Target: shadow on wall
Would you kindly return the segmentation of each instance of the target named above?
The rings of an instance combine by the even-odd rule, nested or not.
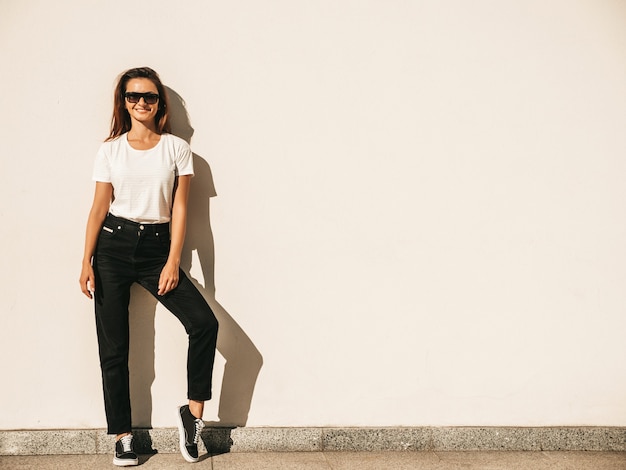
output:
[[[222,427],[246,426],[255,384],[263,362],[261,354],[238,324],[217,301],[215,295],[214,262],[214,244],[210,221],[210,198],[216,196],[211,170],[207,162],[201,156],[193,154],[195,176],[192,180],[188,206],[188,219],[186,239],[181,261],[181,267],[205,298],[213,310],[219,322],[217,349],[226,361],[219,400],[218,415],[219,422],[210,424]],[[151,427],[152,405],[151,387],[155,378],[154,366],[155,356],[155,331],[154,324],[157,301],[140,287],[135,285],[132,292],[130,310],[130,381],[133,422],[136,427]],[[194,131],[190,124],[184,101],[174,90],[166,87],[170,100],[170,118],[172,133],[190,142]],[[204,286],[189,274],[192,263],[192,251],[196,251],[204,280]]]

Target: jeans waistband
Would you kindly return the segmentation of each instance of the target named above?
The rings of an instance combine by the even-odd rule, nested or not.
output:
[[[150,223],[140,223],[116,216],[110,213],[107,216],[105,221],[115,225],[118,229],[123,230],[141,231],[149,233],[168,233],[170,228],[170,223],[160,223],[156,224]]]

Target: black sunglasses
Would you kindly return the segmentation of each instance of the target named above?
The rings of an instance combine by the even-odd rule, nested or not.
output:
[[[142,97],[145,103],[151,105],[156,104],[159,99],[159,95],[154,93],[144,93],[130,92],[126,92],[124,96],[129,103],[138,103]]]

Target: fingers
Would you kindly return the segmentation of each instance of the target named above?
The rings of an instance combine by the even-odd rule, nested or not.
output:
[[[169,280],[164,280],[159,283],[158,290],[158,295],[164,295],[169,292],[176,288],[178,284],[178,279],[167,279]]]
[[[92,299],[92,295],[90,291],[85,287],[82,287],[81,290],[85,296],[86,296],[90,299]]]
[[[162,271],[159,281],[157,295],[164,295],[177,287],[179,280],[178,275],[171,274],[168,272]]]
[[[92,293],[95,289],[95,283],[93,279],[93,277],[90,277],[84,280],[81,278],[79,281],[81,286],[81,290],[89,299],[93,299],[93,297]]]
[[[163,293],[162,295],[167,293],[173,290],[177,287],[178,283],[178,279],[169,279],[165,284],[163,289]]]
[[[82,270],[79,282],[81,287],[81,291],[90,299],[93,299],[93,293],[95,290],[95,277],[92,266],[87,267]]]

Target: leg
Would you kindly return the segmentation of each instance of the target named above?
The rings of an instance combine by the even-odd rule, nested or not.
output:
[[[157,294],[158,277],[153,276],[140,280],[140,284],[153,294],[159,301],[181,321],[189,337],[189,342],[187,364],[188,398],[193,404],[194,416],[199,417],[194,413],[201,413],[204,401],[211,399],[212,393],[212,378],[218,329],[218,321],[204,298],[184,273],[180,271],[179,285],[174,290],[163,296]]]
[[[131,432],[131,416],[128,361],[129,346],[128,308],[130,296],[130,286],[132,282],[110,269],[110,262],[98,261],[96,271],[95,310],[98,341],[108,433],[122,435]]]
[[[190,399],[189,400],[189,409],[193,416],[196,418],[202,419],[203,415],[204,407],[204,401],[198,401]]]
[[[217,341],[218,323],[211,309],[204,298],[187,277],[181,270],[179,274],[179,284],[174,290],[163,296],[157,294],[158,277],[151,275],[139,281],[146,288],[179,319],[185,328],[189,338],[187,366],[188,393],[189,405],[179,407],[177,411],[177,421],[179,432],[179,442],[181,453],[187,462],[197,462],[199,458],[197,446],[204,423],[201,419],[205,401],[211,398],[212,375]]]

